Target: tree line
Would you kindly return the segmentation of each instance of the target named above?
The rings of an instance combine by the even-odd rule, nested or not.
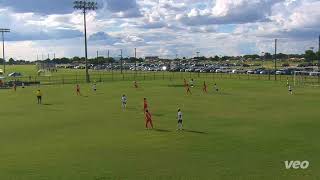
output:
[[[254,54],[250,55],[238,56],[222,56],[206,57],[204,56],[192,58],[201,61],[216,61],[237,60],[241,59],[262,60],[266,60],[266,61],[274,59],[274,55],[270,53],[265,53],[262,55]],[[316,52],[315,52],[311,50],[307,50],[304,54],[287,54],[281,53],[277,54],[277,59],[283,60],[293,58],[297,58],[299,59],[304,58],[306,62],[311,62],[316,61],[320,59],[320,51]],[[42,62],[58,64],[66,64],[81,63],[85,63],[85,58],[83,57],[79,57],[75,56],[77,57],[67,58],[67,57],[51,59],[47,59],[39,62]],[[120,59],[117,60],[111,57],[107,58],[102,56],[94,58],[92,58],[88,59],[88,63],[97,65],[102,64],[108,64],[117,62]],[[19,65],[20,64],[34,64],[32,63],[37,62],[39,61],[30,62],[32,61],[20,60],[15,60],[12,58],[10,58],[7,63],[7,64],[11,65],[15,64]],[[137,63],[144,62],[143,58],[128,57],[121,59],[124,61],[122,62],[132,63],[139,62]],[[189,60],[185,57],[181,58],[173,59],[175,60]],[[0,58],[0,64],[3,64],[3,60],[4,59]]]

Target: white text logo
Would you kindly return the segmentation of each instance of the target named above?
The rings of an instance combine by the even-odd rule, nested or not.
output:
[[[310,161],[301,161],[303,162],[299,161],[286,161],[284,162],[285,164],[286,169],[306,169],[308,168],[310,163],[308,162]]]

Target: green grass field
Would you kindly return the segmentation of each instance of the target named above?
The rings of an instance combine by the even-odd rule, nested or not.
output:
[[[295,89],[295,95],[289,95],[284,84],[278,82],[235,80],[216,81],[221,88],[221,93],[216,94],[211,91],[207,96],[201,92],[201,80],[197,80],[197,87],[193,89],[193,96],[186,96],[181,85],[183,81],[159,81],[141,81],[141,89],[132,89],[132,82],[111,82],[98,84],[98,93],[91,92],[91,85],[81,85],[83,96],[79,97],[74,94],[74,85],[41,86],[44,96],[43,105],[37,105],[34,92],[38,87],[19,88],[16,93],[11,90],[0,90],[1,103],[0,108],[0,180],[71,180],[144,179],[250,179],[320,179],[320,144],[318,139],[320,123],[319,118],[320,93],[318,88],[303,88]],[[154,117],[155,130],[145,130],[142,108],[143,96],[148,98],[151,111]],[[285,170],[285,160],[309,160],[311,165],[305,170]],[[176,112],[179,106],[184,114],[184,132],[176,132]],[[125,93],[128,97],[128,108],[126,112],[121,111],[120,97]]]

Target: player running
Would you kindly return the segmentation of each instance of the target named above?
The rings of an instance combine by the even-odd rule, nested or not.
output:
[[[219,89],[216,83],[214,85],[214,90],[217,92],[219,92]]]
[[[149,130],[149,126],[148,125],[150,124],[152,130],[153,128],[152,118],[151,114],[148,109],[144,112],[146,112],[145,115],[145,120],[146,122],[145,126],[147,130]]]
[[[186,92],[188,96],[188,94],[192,95],[189,84],[187,84],[186,87]]]
[[[80,95],[81,97],[80,86],[78,83],[76,86],[76,93],[79,97]]]
[[[187,82],[185,78],[184,80],[184,87],[188,86],[187,85]]]
[[[207,93],[207,85],[205,81],[204,80],[203,88],[203,92],[206,93]]]
[[[288,87],[289,94],[293,95],[293,90],[290,84]]]
[[[182,113],[180,109],[178,109],[177,120],[178,118],[177,132],[179,130],[183,130],[183,126]]]
[[[123,95],[121,99],[122,103],[122,109],[125,110],[126,110],[127,100],[127,99],[126,95]]]
[[[144,98],[144,113],[146,113],[146,111],[148,108],[148,103],[146,98]]]
[[[42,104],[42,93],[39,89],[38,91],[37,89],[36,94],[38,104]]]

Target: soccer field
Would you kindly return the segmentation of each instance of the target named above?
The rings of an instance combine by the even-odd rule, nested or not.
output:
[[[112,82],[97,84],[98,91],[94,93],[89,85],[81,84],[82,96],[75,96],[75,85],[40,86],[43,93],[43,105],[37,105],[35,95],[36,87],[19,88],[16,93],[11,90],[0,90],[1,103],[0,107],[0,180],[69,180],[148,179],[174,180],[179,179],[283,179],[320,179],[320,147],[319,138],[320,116],[319,112],[320,102],[320,89],[310,87],[294,89],[294,95],[289,95],[286,84],[272,81],[220,80],[216,82],[221,89],[220,93],[213,92],[213,82],[208,81],[210,92],[205,95],[201,90],[203,81],[196,79],[196,87],[192,89],[192,96],[186,96],[182,81],[147,81],[139,82],[141,87],[137,89],[132,88],[132,82]],[[144,130],[143,97],[148,98],[151,113],[153,114],[155,130]],[[288,160],[310,161],[310,168],[303,170],[286,170],[284,162]],[[176,131],[176,114],[179,107],[184,115],[184,131]],[[121,95],[126,94],[128,98],[128,108],[124,113],[121,108]]]

